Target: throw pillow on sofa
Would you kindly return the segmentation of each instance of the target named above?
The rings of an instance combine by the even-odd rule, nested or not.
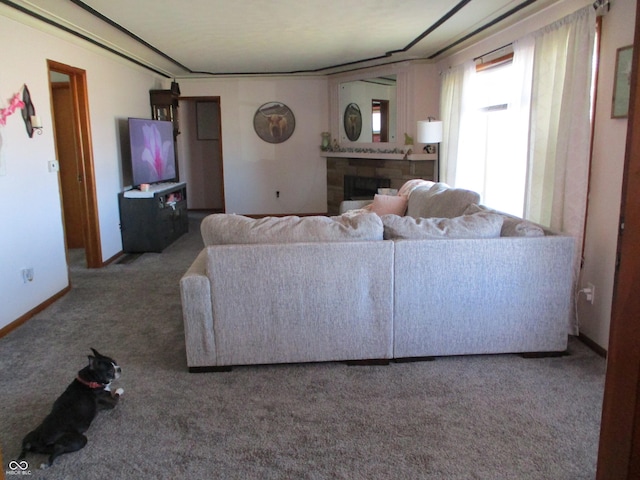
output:
[[[384,239],[434,239],[457,238],[496,238],[500,237],[503,220],[501,215],[490,213],[479,213],[471,215],[465,215],[453,218],[415,218],[408,216],[401,217],[396,215],[383,215],[382,220],[384,227]]]
[[[439,182],[430,186],[420,186],[414,189],[409,196],[407,212],[406,215],[416,218],[427,218],[431,217],[444,218],[453,218],[463,215],[467,207],[471,204],[477,204],[480,200],[480,194],[469,190],[458,188],[451,188],[446,183]]]
[[[353,216],[346,215],[333,217],[318,216],[300,217],[296,216],[276,217],[267,217],[255,219],[241,215],[227,214],[215,214],[205,217],[201,224],[201,233],[205,245],[238,244],[314,242],[324,242],[382,240],[383,234],[383,227],[380,217],[372,212]]]
[[[407,206],[407,197],[403,195],[398,195],[396,196],[375,194],[373,202],[370,205],[370,211],[379,215],[380,216],[388,214],[393,214],[403,216],[405,213]]]
[[[545,236],[544,230],[538,225],[532,222],[494,210],[482,205],[474,204],[470,204],[464,214],[473,214],[481,212],[501,214],[504,219],[503,226],[501,232],[501,236],[508,237],[515,237],[519,236],[528,237],[534,237]]]

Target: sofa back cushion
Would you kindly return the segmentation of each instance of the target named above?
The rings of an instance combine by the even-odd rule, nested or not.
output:
[[[345,215],[333,217],[318,216],[300,217],[296,216],[276,217],[267,217],[256,219],[240,215],[228,214],[215,214],[205,217],[201,224],[201,233],[205,245],[277,243],[316,242],[368,241],[383,240],[383,227],[380,217],[373,213],[363,213],[358,215]]]
[[[435,239],[458,238],[496,238],[500,236],[503,220],[501,215],[490,213],[479,213],[471,215],[465,215],[453,218],[415,218],[407,216],[402,217],[395,215],[383,215],[382,220],[384,227],[384,239],[394,240],[399,239]]]
[[[532,222],[501,212],[494,210],[482,205],[472,204],[466,208],[465,214],[475,214],[479,212],[493,213],[502,215],[504,219],[501,232],[501,236],[508,237],[534,237],[545,236],[545,232],[542,227]]]
[[[431,217],[446,218],[453,218],[463,215],[466,209],[469,205],[480,201],[480,197],[478,193],[472,191],[459,188],[452,188],[444,183],[440,182],[432,185],[419,186],[412,190],[408,200],[407,215],[416,218],[427,218]]]

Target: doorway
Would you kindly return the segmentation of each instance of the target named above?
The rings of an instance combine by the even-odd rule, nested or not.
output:
[[[389,142],[389,100],[372,99],[372,142]]]
[[[177,139],[178,158],[180,175],[180,181],[186,182],[188,187],[188,209],[208,212],[221,213],[225,211],[223,166],[222,150],[220,97],[179,97],[179,123],[181,127],[181,132]]]
[[[70,251],[83,252],[87,268],[98,268],[103,266],[99,230],[89,118],[86,79],[86,71],[49,60],[48,65],[54,138],[57,159],[60,167],[60,192],[63,214],[63,221],[68,264],[70,260]]]

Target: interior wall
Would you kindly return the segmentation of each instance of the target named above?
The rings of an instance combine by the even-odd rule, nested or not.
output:
[[[421,148],[425,145],[417,143],[417,121],[426,120],[430,117],[441,120],[439,112],[440,94],[440,71],[437,64],[416,62],[409,68],[408,83],[407,87],[410,98],[406,105],[407,111],[407,133],[413,137],[414,143],[415,153],[422,153]]]
[[[581,332],[604,349],[608,348],[617,244],[617,236],[620,212],[621,192],[627,129],[627,119],[611,118],[616,49],[633,44],[635,24],[636,0],[616,0],[612,5],[611,11],[603,17],[600,64],[593,145],[593,151],[584,253],[584,262],[580,286],[586,286],[588,282],[595,286],[595,295],[593,304],[587,302],[582,294],[578,304],[578,315]]]
[[[90,115],[103,260],[107,260],[122,250],[119,223],[117,193],[123,189],[118,128],[118,120],[133,116],[150,116],[148,91],[161,81],[149,72],[124,61],[98,53],[93,49],[80,47],[76,42],[32,28],[29,19],[13,9],[0,4],[0,40],[7,48],[0,49],[0,107],[5,109],[10,98],[27,84],[37,112],[43,123],[42,135],[28,137],[19,111],[9,117],[5,126],[0,126],[0,190],[6,200],[0,244],[0,327],[4,327],[66,288],[69,284],[64,238],[58,173],[49,171],[48,162],[56,159],[52,122],[47,59],[87,70]],[[25,268],[34,268],[34,281],[24,283],[21,272]]]
[[[261,215],[323,213],[327,212],[326,164],[325,159],[320,157],[321,132],[328,129],[328,86],[326,77],[265,77],[253,78],[184,79],[180,81],[181,96],[186,97],[220,96],[225,204],[227,213]],[[259,138],[253,127],[253,115],[262,104],[275,101],[282,102],[291,109],[295,117],[295,131],[289,139],[279,144],[268,143]]]
[[[611,3],[611,11],[604,16],[603,23],[597,103],[596,112],[590,188],[584,247],[584,262],[580,282],[580,287],[592,282],[596,290],[594,304],[587,303],[581,294],[578,301],[578,318],[581,333],[604,349],[608,346],[616,251],[622,175],[624,161],[627,119],[611,119],[611,110],[616,49],[633,43],[635,16],[635,0],[616,0]],[[585,0],[566,0],[544,10],[540,13],[496,34],[491,37],[441,61],[438,65],[441,70],[457,65],[498,48],[539,29],[593,2]]]

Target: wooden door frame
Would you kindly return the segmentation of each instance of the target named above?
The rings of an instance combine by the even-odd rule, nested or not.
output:
[[[625,158],[623,176],[618,254],[619,262],[615,277],[609,344],[598,457],[597,480],[628,480],[640,478],[640,297],[638,293],[640,289],[640,84],[640,0],[636,1],[636,23]]]
[[[78,164],[81,180],[80,189],[83,232],[87,268],[99,268],[103,266],[98,213],[95,183],[95,175],[91,134],[86,75],[87,71],[47,59],[48,72],[54,71],[68,75],[70,79],[70,86],[72,98],[74,121],[77,126],[76,139],[79,150],[80,160]]]

